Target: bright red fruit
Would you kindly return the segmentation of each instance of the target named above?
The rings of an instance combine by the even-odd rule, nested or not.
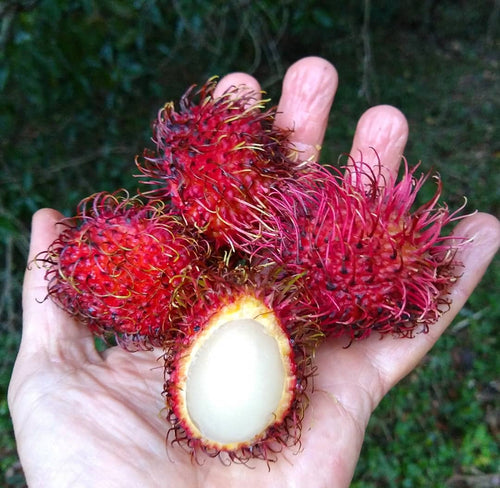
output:
[[[272,462],[283,448],[297,446],[300,440],[302,418],[307,405],[306,388],[314,371],[313,362],[314,350],[323,336],[314,319],[307,316],[306,294],[292,277],[280,277],[280,268],[267,266],[263,269],[240,268],[206,273],[198,299],[179,322],[166,344],[165,369],[167,374],[165,386],[167,417],[172,426],[169,436],[173,443],[179,444],[195,458],[201,453],[243,463],[255,458]]]
[[[113,194],[99,193],[84,200],[80,203],[76,217],[64,221],[64,228],[56,241],[37,259],[49,264],[47,275],[49,296],[70,314],[85,323],[98,336],[115,336],[122,345],[132,348],[141,344],[161,343],[161,339],[179,305],[186,301],[192,287],[190,283],[197,280],[207,250],[191,237],[180,219],[168,213],[163,205],[144,204],[137,198],[129,198],[127,194]]]
[[[217,247],[230,245],[233,249],[243,242],[259,238],[262,234],[273,230],[266,228],[263,218],[268,212],[261,199],[276,183],[300,170],[300,166],[293,159],[287,143],[287,132],[273,128],[274,110],[263,111],[263,103],[253,91],[237,92],[235,88],[216,98],[212,95],[216,84],[213,80],[206,83],[194,96],[191,89],[182,97],[178,112],[172,103],[167,103],[160,112],[154,127],[154,141],[157,147],[157,155],[147,151],[137,162],[140,171],[148,178],[147,182],[159,184],[158,190],[152,192],[155,197],[169,198],[187,223],[213,240]]]
[[[406,171],[399,183],[383,177],[380,168],[373,170],[361,162],[347,169],[345,176],[335,169],[328,170],[317,166],[316,170],[298,180],[291,180],[270,197],[269,207],[277,209],[277,223],[280,227],[281,241],[274,244],[278,252],[271,252],[272,258],[282,261],[287,269],[296,274],[302,273],[307,287],[315,302],[322,329],[329,335],[346,335],[352,339],[365,338],[374,331],[411,337],[417,331],[425,331],[448,307],[447,292],[457,278],[457,269],[453,259],[459,240],[447,244],[443,231],[444,226],[456,218],[446,207],[437,205],[441,190],[439,178],[436,194],[416,209],[414,203],[426,177],[415,178],[415,169]],[[258,252],[264,253],[272,251],[273,245],[265,241]]]

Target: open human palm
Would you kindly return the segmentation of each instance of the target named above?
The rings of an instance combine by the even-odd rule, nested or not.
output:
[[[294,449],[285,449],[271,465],[256,460],[245,466],[237,464],[226,465],[216,458],[200,457],[195,461],[179,446],[169,444],[165,436],[169,427],[164,417],[162,393],[164,374],[161,349],[130,354],[117,346],[98,353],[91,335],[84,326],[71,319],[49,300],[42,301],[46,294],[45,271],[32,265],[26,273],[24,288],[24,325],[22,342],[10,385],[9,400],[20,458],[30,487],[94,487],[98,486],[197,487],[347,487],[352,477],[370,414],[388,390],[415,367],[456,315],[480,279],[497,249],[500,238],[500,225],[496,219],[486,214],[476,214],[461,221],[454,234],[471,239],[456,257],[463,264],[462,275],[451,291],[452,306],[431,329],[411,340],[388,337],[381,340],[375,335],[346,347],[346,339],[328,340],[318,349],[315,360],[317,371],[303,425],[301,444]],[[276,123],[282,127],[293,128],[292,141],[305,157],[317,158],[337,84],[337,75],[334,67],[320,58],[305,58],[291,67],[285,78]],[[359,121],[350,153],[376,157],[369,148],[374,147],[387,171],[397,173],[408,135],[407,121],[398,110],[386,105],[369,109]],[[56,211],[45,209],[34,214],[30,260],[49,245],[57,235],[56,222],[62,217]],[[219,94],[232,85],[244,85],[259,89],[257,82],[247,74],[236,73],[222,78],[217,88]]]

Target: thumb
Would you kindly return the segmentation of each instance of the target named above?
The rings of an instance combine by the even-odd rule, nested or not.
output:
[[[46,268],[36,259],[39,254],[46,250],[59,234],[57,223],[63,218],[60,213],[50,209],[43,209],[36,212],[33,217],[30,249],[27,269],[25,273],[23,288],[23,326],[22,339],[18,359],[36,354],[40,359],[44,358],[59,362],[71,359],[80,360],[83,354],[87,359],[89,355],[96,354],[92,335],[83,325],[72,319],[51,300],[47,296]]]

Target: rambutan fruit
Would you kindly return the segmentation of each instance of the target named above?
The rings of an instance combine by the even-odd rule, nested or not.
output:
[[[196,282],[202,270],[202,264],[208,250],[199,239],[193,239],[180,219],[170,214],[161,202],[143,204],[138,197],[130,198],[126,192],[118,192],[113,194],[99,193],[85,199],[79,204],[76,217],[60,222],[65,227],[47,251],[38,256],[37,260],[47,266],[48,296],[71,315],[85,323],[94,334],[107,338],[113,335],[122,346],[133,349],[145,345],[160,345],[164,333],[188,294],[192,282]]]
[[[456,218],[456,213],[450,213],[446,205],[438,206],[442,183],[437,176],[437,191],[429,201],[413,210],[418,192],[429,176],[415,177],[415,169],[406,170],[400,182],[384,178],[380,167],[373,169],[361,162],[356,162],[342,175],[338,169],[317,166],[315,171],[283,185],[284,189],[270,196],[269,206],[278,210],[281,242],[261,243],[260,252],[269,252],[294,274],[303,273],[307,287],[314,298],[322,329],[328,335],[347,335],[352,340],[366,337],[374,331],[410,337],[417,331],[426,331],[431,323],[435,322],[448,305],[446,294],[457,278],[456,265],[453,260],[456,249],[445,242],[443,228]]]
[[[275,455],[285,447],[297,446],[300,441],[301,422],[307,403],[307,383],[313,372],[312,360],[314,350],[322,335],[315,321],[304,314],[305,295],[300,292],[292,279],[266,281],[270,270],[253,275],[252,269],[245,277],[243,286],[226,275],[223,280],[211,279],[205,283],[206,290],[183,322],[166,353],[166,376],[165,393],[169,420],[172,426],[169,436],[196,459],[199,452],[243,463],[255,458],[270,462],[276,459]]]
[[[379,167],[372,168],[361,161],[353,162],[345,172],[300,159],[289,145],[289,132],[274,128],[275,109],[266,110],[256,93],[235,88],[216,98],[212,79],[197,91],[187,90],[177,109],[168,102],[159,113],[152,136],[157,151],[147,151],[135,161],[145,182],[157,187],[143,194],[147,203],[126,193],[98,193],[80,202],[76,217],[61,222],[65,227],[49,249],[35,259],[47,266],[48,296],[98,336],[112,338],[127,349],[163,347],[165,367],[165,415],[171,426],[167,437],[197,458],[198,452],[245,464],[253,458],[272,463],[283,448],[300,447],[301,425],[314,372],[314,351],[325,337],[346,335],[350,342],[377,333],[408,337],[428,328],[449,305],[447,293],[456,279],[455,247],[446,243],[443,228],[458,217],[438,203],[442,186],[438,177],[436,194],[416,209],[417,195],[428,176],[415,177],[416,168],[407,169],[398,183]]]
[[[153,139],[156,145],[156,152],[146,150],[142,158],[137,158],[137,166],[148,183],[160,185],[151,192],[154,197],[169,198],[187,223],[212,239],[217,247],[224,246],[236,247],[242,243],[260,238],[261,234],[273,230],[266,227],[264,216],[267,211],[261,200],[271,187],[283,178],[289,177],[302,168],[295,160],[287,143],[288,132],[273,127],[275,109],[263,110],[265,105],[253,91],[234,88],[229,90],[220,97],[214,97],[216,82],[212,79],[194,94],[194,86],[181,98],[178,112],[172,103],[167,103],[159,113],[154,129]]]

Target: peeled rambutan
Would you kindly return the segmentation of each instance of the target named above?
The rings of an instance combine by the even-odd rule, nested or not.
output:
[[[339,170],[317,166],[314,172],[284,184],[282,189],[269,197],[269,207],[276,209],[277,223],[280,227],[281,242],[261,244],[260,252],[269,252],[294,274],[302,273],[312,296],[323,331],[328,335],[347,335],[352,340],[366,337],[374,331],[410,337],[417,331],[426,331],[448,306],[447,292],[456,279],[456,264],[453,260],[456,249],[445,243],[443,228],[456,218],[456,213],[450,213],[446,205],[438,206],[442,183],[437,176],[437,191],[429,201],[414,210],[415,198],[428,176],[415,177],[415,169],[406,169],[401,181],[396,182],[384,177],[380,167],[373,169],[361,162],[357,162],[341,174]]]
[[[141,345],[160,345],[164,334],[191,289],[201,273],[203,261],[208,251],[200,241],[192,238],[181,220],[169,213],[162,202],[143,204],[138,197],[130,198],[126,192],[113,194],[99,193],[82,200],[78,207],[77,216],[60,222],[65,227],[47,251],[38,256],[37,260],[47,266],[48,294],[55,302],[70,314],[86,324],[93,333],[104,338],[114,336],[120,344],[128,348],[135,348]]]
[[[201,452],[214,456],[225,456],[230,460],[244,463],[254,458],[271,462],[284,447],[299,445],[302,417],[307,404],[307,383],[313,372],[312,358],[314,349],[323,335],[314,320],[304,313],[306,295],[299,290],[291,278],[266,280],[270,278],[269,268],[262,273],[245,272],[242,285],[240,269],[236,280],[227,275],[222,279],[213,277],[204,283],[205,291],[182,322],[165,353],[166,373],[165,393],[168,412],[167,416],[172,426],[169,436],[195,457]]]
[[[288,132],[273,127],[275,109],[263,110],[264,104],[253,91],[233,88],[218,98],[213,95],[216,83],[212,78],[196,94],[193,87],[181,98],[178,112],[172,103],[167,103],[159,113],[154,129],[154,140],[157,152],[147,151],[137,161],[138,168],[148,183],[157,184],[158,188],[151,192],[154,197],[169,198],[187,223],[212,239],[217,247],[224,246],[236,247],[246,241],[258,239],[264,232],[273,230],[266,227],[263,217],[267,211],[260,198],[277,182],[302,168],[293,157],[287,142]]]

